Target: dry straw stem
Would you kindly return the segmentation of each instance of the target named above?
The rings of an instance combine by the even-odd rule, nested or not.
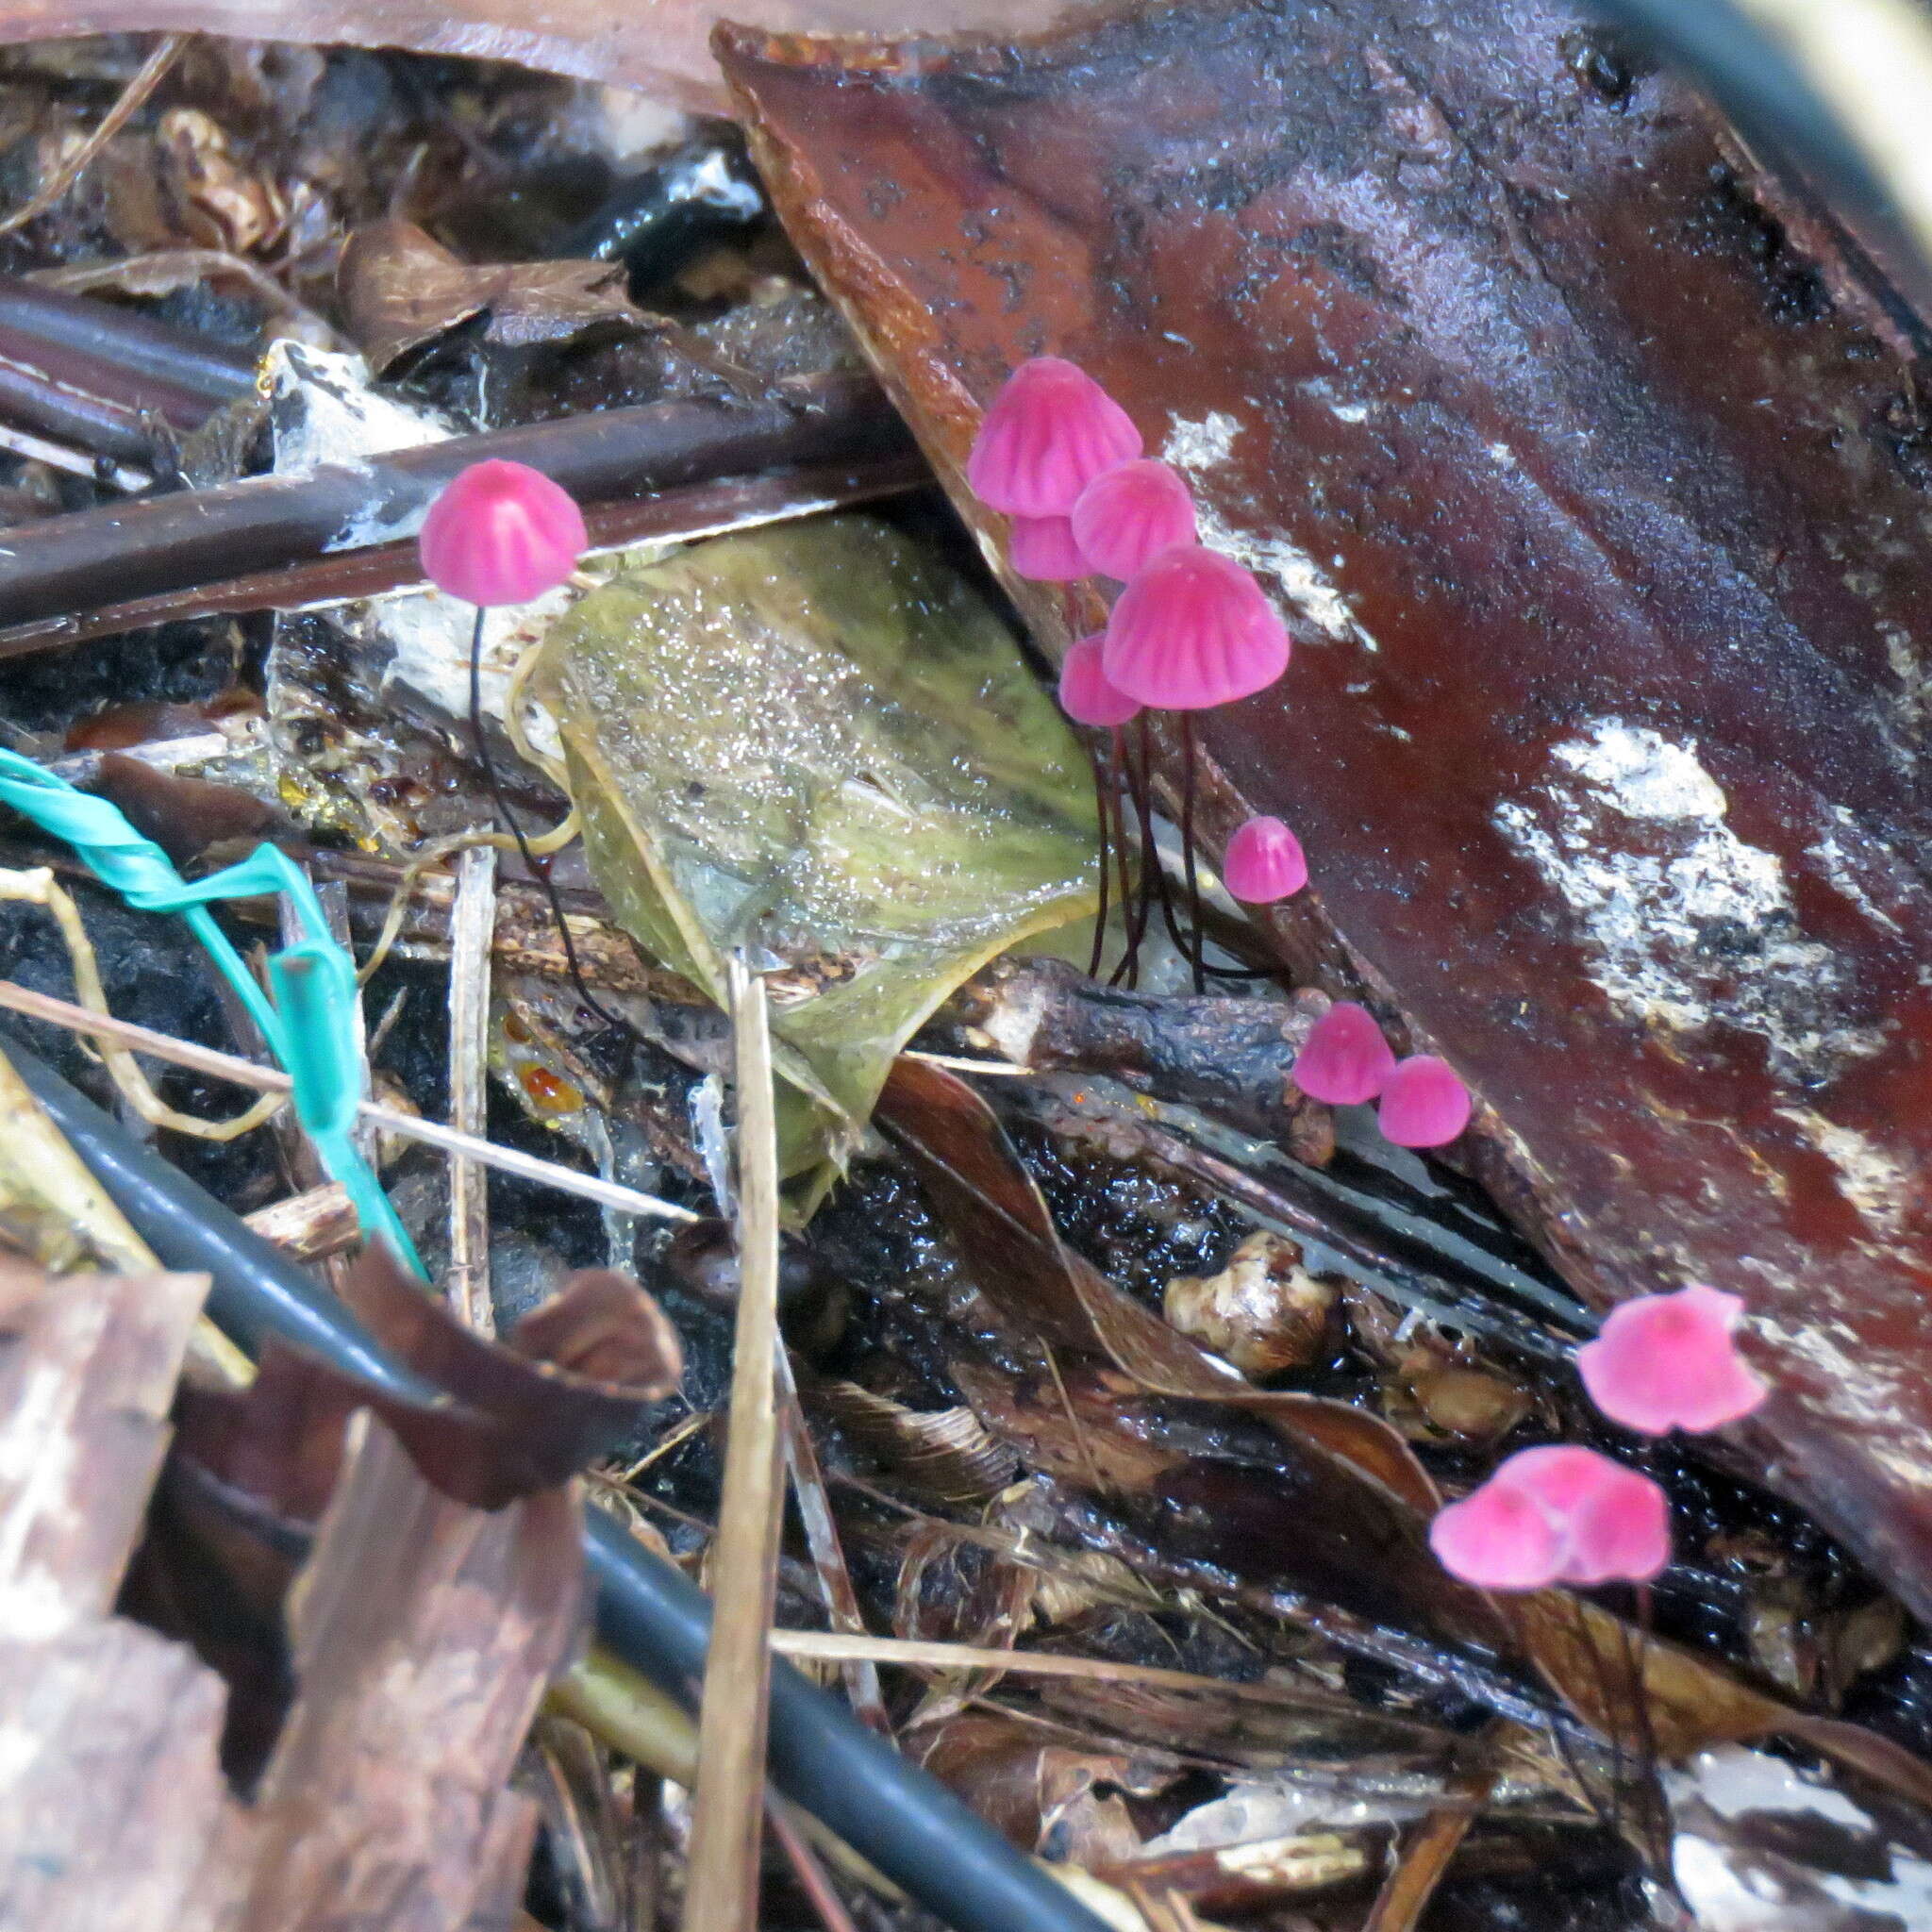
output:
[[[483,843],[466,849],[458,861],[451,929],[448,1063],[451,1126],[467,1136],[485,1137],[492,941],[495,919],[497,854],[494,844]],[[448,1295],[458,1314],[476,1332],[493,1336],[495,1327],[490,1280],[487,1172],[468,1154],[458,1154],[450,1160],[450,1259]]]
[[[777,1400],[778,1171],[770,1041],[764,985],[735,955],[728,963],[737,1088],[740,1287],[724,1487],[710,1579],[716,1607],[704,1685],[684,1932],[756,1932],[765,1780],[771,1625],[781,1519],[781,1439]]]
[[[361,1119],[375,1128],[454,1154],[463,1154],[484,1165],[625,1211],[682,1223],[698,1219],[691,1210],[620,1184],[607,1181],[366,1101],[358,1103]],[[111,1040],[163,1059],[246,1086],[279,1094],[289,1092],[291,1083],[284,1073],[88,1009],[0,979],[0,1007],[101,1040]]]

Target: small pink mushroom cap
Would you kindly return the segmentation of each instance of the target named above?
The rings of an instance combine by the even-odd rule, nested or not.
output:
[[[987,411],[968,459],[967,477],[974,491],[986,505],[1009,516],[1067,517],[1083,490],[1103,471],[1142,454],[1142,438],[1128,416],[1096,381],[1069,360],[1048,357],[1025,361],[1012,374]]]
[[[1649,1582],[1668,1565],[1671,1550],[1668,1500],[1654,1480],[1586,1447],[1557,1445],[1518,1452],[1466,1498],[1440,1511],[1430,1525],[1430,1544],[1446,1570],[1463,1581],[1490,1590],[1524,1591],[1560,1582],[1588,1586],[1613,1580]]]
[[[1590,1398],[1607,1418],[1641,1433],[1659,1437],[1674,1427],[1696,1433],[1717,1428],[1751,1413],[1768,1396],[1768,1386],[1740,1359],[1733,1334],[1745,1305],[1740,1297],[1699,1283],[1672,1293],[1641,1297],[1621,1305],[1607,1317],[1598,1337],[1577,1351],[1577,1366]]]
[[[1124,724],[1139,714],[1141,707],[1108,682],[1102,663],[1102,641],[1098,635],[1078,641],[1069,647],[1062,663],[1058,691],[1061,708],[1074,722],[1090,727],[1109,728]]]
[[[1400,1061],[1388,1075],[1382,1089],[1377,1118],[1382,1136],[1393,1144],[1412,1148],[1431,1148],[1456,1141],[1467,1125],[1474,1107],[1469,1090],[1443,1059],[1432,1055],[1417,1055]]]
[[[491,607],[527,603],[566,581],[589,542],[582,514],[573,497],[542,473],[518,462],[492,459],[469,466],[458,474],[431,504],[417,541],[422,573],[440,589],[473,605]]]
[[[1076,541],[1071,521],[1062,516],[1036,518],[1015,517],[1011,523],[1008,559],[1016,574],[1032,581],[1067,582],[1093,575],[1093,568],[1084,557]]]
[[[1396,1058],[1373,1015],[1358,1003],[1336,1003],[1318,1020],[1294,1061],[1291,1076],[1304,1094],[1331,1105],[1357,1105],[1377,1097],[1396,1065]]]
[[[1130,579],[1164,550],[1197,542],[1196,510],[1187,482],[1165,462],[1143,458],[1122,463],[1094,477],[1075,503],[1072,514],[1073,534],[1092,571],[1124,581]]]
[[[1287,667],[1291,647],[1285,625],[1253,575],[1227,558],[1202,547],[1178,547],[1160,554],[1131,579],[1114,606],[1106,634],[1105,661],[1109,680],[1143,704],[1172,709],[1206,708],[1245,697],[1272,684]]]
[[[1308,871],[1302,845],[1291,830],[1279,818],[1257,816],[1243,823],[1227,841],[1222,870],[1224,882],[1231,897],[1245,904],[1268,905],[1291,895],[1307,884]]]

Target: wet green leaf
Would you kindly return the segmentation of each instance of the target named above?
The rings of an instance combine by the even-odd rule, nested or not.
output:
[[[1096,832],[1087,760],[996,615],[964,581],[881,523],[849,516],[720,539],[618,576],[550,629],[534,687],[558,719],[592,872],[622,922],[652,954],[723,998],[724,958],[733,946],[775,958],[770,983],[781,1071],[792,1089],[785,1127],[787,1172],[809,1174],[808,1207],[849,1156],[899,1046],[962,979],[1014,942],[1092,911]]]

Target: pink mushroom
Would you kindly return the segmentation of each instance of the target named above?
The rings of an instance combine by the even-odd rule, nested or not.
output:
[[[1295,1059],[1291,1074],[1297,1086],[1311,1098],[1333,1105],[1357,1105],[1377,1097],[1396,1065],[1396,1059],[1374,1016],[1358,1003],[1337,1002],[1317,1021]]]
[[[1289,661],[1291,647],[1285,625],[1255,577],[1228,558],[1202,547],[1179,547],[1161,553],[1132,578],[1114,606],[1105,636],[1104,662],[1109,681],[1145,705],[1185,711],[1215,707],[1257,692],[1279,677]]]
[[[1734,1332],[1745,1307],[1741,1298],[1701,1283],[1674,1292],[1640,1297],[1621,1305],[1608,1315],[1598,1337],[1577,1351],[1577,1367],[1589,1395],[1605,1416],[1640,1433],[1659,1437],[1675,1427],[1695,1433],[1714,1429],[1748,1415],[1767,1398],[1768,1386],[1739,1356]]]
[[[1412,1148],[1431,1148],[1456,1141],[1467,1125],[1474,1107],[1469,1090],[1443,1059],[1432,1055],[1417,1055],[1400,1061],[1388,1075],[1381,1092],[1377,1120],[1382,1136],[1393,1144]]]
[[[1648,1477],[1580,1445],[1557,1445],[1522,1451],[1510,1457],[1477,1491],[1440,1512],[1429,1526],[1430,1544],[1446,1570],[1465,1582],[1498,1591],[1534,1590],[1559,1582],[1589,1586],[1618,1579],[1647,1584],[1668,1565],[1671,1550],[1668,1501],[1659,1486]]]
[[[1078,641],[1069,647],[1061,666],[1058,693],[1063,711],[1077,724],[1097,728],[1115,728],[1132,720],[1142,707],[1108,682],[1102,661],[1102,641],[1097,635]]]
[[[1288,825],[1276,817],[1257,816],[1245,821],[1229,838],[1224,857],[1223,878],[1230,896],[1242,903],[1259,905],[1274,903],[1301,890],[1308,880],[1308,870],[1301,844]]]
[[[1165,550],[1197,542],[1196,512],[1191,491],[1182,477],[1165,462],[1143,458],[1118,464],[1096,476],[1085,489],[1071,511],[1074,537],[1092,571],[1125,582]]]
[[[1018,517],[1011,520],[1008,560],[1016,574],[1036,582],[1070,582],[1094,574],[1074,539],[1073,526],[1068,517],[1055,516],[1039,518]]]
[[[1044,356],[1023,363],[1008,379],[986,412],[967,463],[967,480],[981,502],[1012,517],[1067,517],[1083,490],[1104,470],[1141,455],[1142,438],[1129,417],[1095,380],[1069,360]]]
[[[526,603],[561,584],[573,574],[589,541],[583,517],[572,496],[541,472],[518,462],[495,459],[471,465],[458,474],[430,505],[417,541],[423,574],[441,590],[480,608]]]

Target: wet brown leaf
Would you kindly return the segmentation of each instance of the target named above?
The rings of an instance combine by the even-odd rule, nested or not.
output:
[[[1021,358],[1048,350],[1089,367],[1195,485],[1206,537],[1267,574],[1301,640],[1281,688],[1208,716],[1209,842],[1255,810],[1286,817],[1308,847],[1314,886],[1271,920],[1284,955],[1331,986],[1383,997],[1481,1096],[1471,1146],[1491,1185],[1582,1289],[1604,1301],[1702,1277],[1744,1294],[1757,1316],[1747,1347],[1776,1392],[1746,1435],[1771,1480],[1853,1544],[1922,1615],[1932,1613],[1932,1377],[1924,1374],[1932,1011],[1924,687],[1932,586],[1917,376],[1761,208],[1713,113],[1665,74],[1643,75],[1612,106],[1566,64],[1588,12],[1538,0],[1476,0],[1440,18],[1393,0],[1186,0],[1029,44],[882,48],[725,31],[719,44],[787,228],[858,330],[943,476],[955,482],[984,404]],[[1042,638],[1066,635],[1055,598],[1013,585]],[[956,487],[956,501],[996,552],[1006,529]]]
[[[1307,1396],[1257,1391],[1149,1310],[1121,1292],[1060,1241],[1044,1201],[1018,1159],[988,1104],[962,1080],[941,1068],[903,1058],[896,1063],[879,1105],[878,1118],[907,1153],[985,1292],[1013,1322],[1053,1342],[1092,1352],[1112,1362],[1130,1381],[1153,1394],[1232,1404],[1262,1419],[1305,1451],[1338,1462],[1390,1501],[1425,1519],[1441,1503],[1436,1488],[1399,1437],[1378,1419],[1345,1405]]]
[[[257,838],[275,819],[270,808],[242,788],[163,771],[142,761],[111,751],[103,754],[92,789],[119,808],[137,830],[156,842],[179,865],[187,863],[218,841]]]
[[[1639,1759],[1652,1751],[1671,1761],[1712,1746],[1782,1736],[1802,1741],[1920,1805],[1932,1807],[1932,1767],[1873,1730],[1798,1710],[1743,1683],[1716,1663],[1639,1632],[1605,1611],[1567,1595],[1547,1591],[1506,1600],[1508,1612],[1544,1675],[1598,1732]],[[1639,1675],[1645,1692],[1641,1709],[1631,1693]]]

